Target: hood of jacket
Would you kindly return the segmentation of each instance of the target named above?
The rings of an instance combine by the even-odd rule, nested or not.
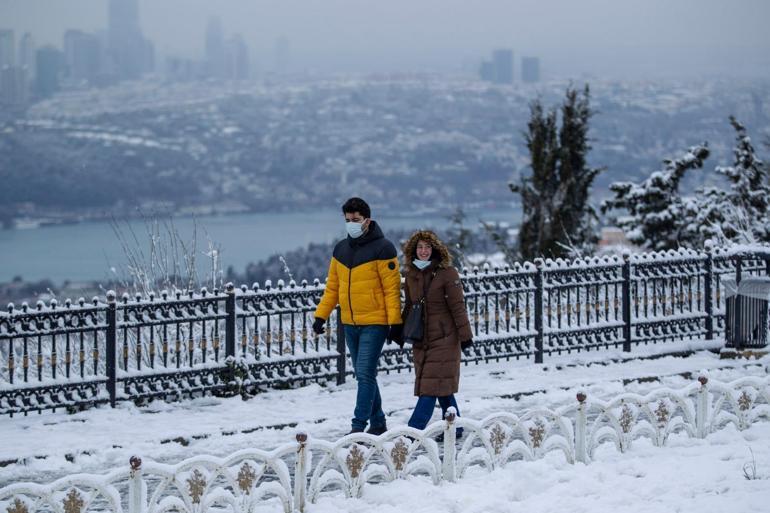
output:
[[[412,234],[405,243],[403,247],[404,260],[406,269],[418,269],[411,263],[417,258],[416,253],[417,244],[421,240],[431,243],[432,251],[431,259],[434,263],[429,268],[437,267],[440,268],[449,268],[452,263],[452,258],[447,247],[432,230],[418,230]]]

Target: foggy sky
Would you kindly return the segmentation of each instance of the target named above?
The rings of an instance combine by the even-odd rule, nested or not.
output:
[[[258,69],[272,69],[275,40],[283,35],[290,41],[291,70],[327,72],[421,71],[453,72],[472,69],[496,47],[510,47],[515,51],[517,75],[521,56],[540,56],[543,77],[577,77],[585,75],[613,78],[732,76],[770,77],[770,0],[331,0],[140,0],[141,23],[144,34],[155,43],[158,56],[177,55],[194,58],[202,58],[206,23],[210,15],[219,15],[226,34],[240,33],[245,38]],[[33,34],[37,44],[49,43],[60,47],[64,31],[70,27],[93,31],[107,28],[107,0],[0,0],[0,27]]]

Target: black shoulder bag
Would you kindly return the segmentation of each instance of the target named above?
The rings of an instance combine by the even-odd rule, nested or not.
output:
[[[403,335],[405,344],[414,344],[422,342],[424,334],[424,326],[425,322],[424,315],[424,307],[428,289],[436,275],[437,270],[434,270],[431,276],[431,282],[426,284],[422,298],[417,302],[412,305],[404,322]]]

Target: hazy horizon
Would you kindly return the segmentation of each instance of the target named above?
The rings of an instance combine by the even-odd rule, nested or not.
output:
[[[707,76],[770,77],[770,3],[765,0],[742,0],[730,3],[713,0],[651,0],[640,2],[550,0],[510,2],[495,0],[474,3],[451,0],[356,2],[351,0],[273,1],[139,0],[141,29],[155,45],[160,67],[165,56],[202,58],[206,25],[211,16],[219,16],[226,35],[242,34],[249,47],[251,58],[258,72],[272,69],[276,40],[284,36],[289,41],[289,70],[324,72],[391,72],[395,71],[470,72],[495,48],[512,48],[516,57],[515,74],[519,77],[521,56],[539,56],[543,78],[594,76],[623,79],[656,78],[694,78]],[[0,0],[0,27],[16,31],[16,37],[30,31],[37,45],[52,44],[61,48],[64,31],[71,28],[93,32],[107,29],[107,0]]]

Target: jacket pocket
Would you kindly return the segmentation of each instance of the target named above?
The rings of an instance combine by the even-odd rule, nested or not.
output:
[[[382,308],[382,304],[374,290],[370,290],[370,297],[372,305],[377,309],[381,309]]]

